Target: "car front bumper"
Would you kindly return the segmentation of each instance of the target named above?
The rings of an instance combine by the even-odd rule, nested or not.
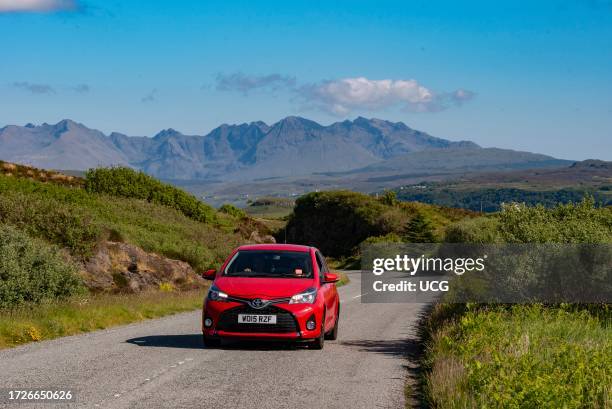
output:
[[[204,336],[215,338],[261,339],[294,340],[305,340],[314,339],[320,336],[322,313],[322,307],[315,304],[277,304],[273,306],[277,310],[273,312],[263,312],[256,310],[244,311],[244,313],[255,314],[277,314],[288,320],[289,313],[296,324],[286,331],[280,328],[275,324],[263,324],[256,327],[237,323],[237,318],[233,317],[236,313],[248,308],[243,304],[232,302],[207,301],[202,318],[202,329]],[[315,330],[308,330],[306,326],[307,321],[315,317]],[[204,325],[204,318],[210,318],[213,322],[209,328]],[[233,321],[228,323],[228,319]]]

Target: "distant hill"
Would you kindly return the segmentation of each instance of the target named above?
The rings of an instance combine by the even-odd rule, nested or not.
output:
[[[545,169],[525,169],[502,172],[484,172],[468,174],[448,180],[423,182],[402,186],[395,189],[400,199],[407,201],[417,201],[445,206],[464,208],[477,211],[498,211],[502,203],[515,202],[523,202],[531,205],[540,204],[551,207],[561,203],[580,202],[585,195],[593,196],[597,205],[606,206],[612,205],[612,163],[598,160],[586,160],[564,167]]]
[[[335,172],[355,169],[412,152],[456,148],[479,148],[476,144],[466,141],[452,142],[410,128],[403,123],[361,118],[323,126],[313,121],[298,117],[288,117],[270,126],[260,121],[235,125],[221,125],[206,135],[186,135],[173,129],[163,130],[152,137],[130,136],[115,132],[108,135],[68,119],[52,124],[16,126],[11,124],[0,129],[0,159],[46,168],[78,170],[111,165],[125,165],[140,169],[158,178],[184,180],[247,180],[270,177],[300,176],[320,172]]]
[[[0,129],[0,159],[7,161],[35,166],[39,168],[84,170],[91,167],[111,165],[111,164],[126,165],[130,162],[126,154],[113,143],[112,139],[99,131],[90,129],[81,124],[68,120],[63,120],[54,125],[44,124],[37,126],[30,124],[23,126],[10,125]]]
[[[419,152],[412,152],[396,156],[390,159],[372,164],[362,168],[354,169],[346,173],[354,175],[364,174],[395,177],[407,174],[411,175],[416,173],[429,174],[447,172],[506,170],[533,168],[545,168],[556,167],[571,164],[572,161],[561,160],[545,155],[513,150],[495,148],[454,147],[442,150],[430,150]]]
[[[0,129],[0,159],[44,168],[80,171],[95,167],[121,165],[138,169],[158,178],[174,181],[229,182],[244,182],[274,178],[297,178],[324,175],[330,176],[361,175],[365,177],[395,177],[406,174],[422,174],[560,166],[570,163],[544,155],[491,148],[481,148],[471,141],[453,141],[435,137],[409,127],[403,123],[361,117],[325,126],[304,118],[291,116],[270,125],[260,121],[235,125],[221,125],[206,135],[186,135],[174,129],[163,130],[152,137],[130,136],[116,132],[108,135],[71,120],[63,120],[55,124],[15,126],[11,124]]]

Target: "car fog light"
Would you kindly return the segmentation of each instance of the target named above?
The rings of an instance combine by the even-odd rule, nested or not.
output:
[[[206,318],[204,321],[204,326],[207,327],[211,327],[213,323],[213,322],[211,318]]]
[[[306,326],[308,330],[314,330],[316,326],[316,323],[314,317],[307,321]]]

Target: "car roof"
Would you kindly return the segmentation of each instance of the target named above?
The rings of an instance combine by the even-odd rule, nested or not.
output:
[[[244,251],[253,250],[259,250],[282,251],[309,252],[313,247],[303,245],[289,244],[253,244],[249,245],[244,245],[239,247],[238,250],[246,250]]]

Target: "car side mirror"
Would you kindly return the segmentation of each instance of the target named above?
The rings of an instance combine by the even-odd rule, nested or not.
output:
[[[202,273],[202,278],[206,279],[207,280],[214,280],[216,276],[216,270],[214,269],[210,269],[205,271]]]
[[[324,282],[327,283],[334,283],[338,282],[340,278],[338,274],[330,273],[324,273]]]

